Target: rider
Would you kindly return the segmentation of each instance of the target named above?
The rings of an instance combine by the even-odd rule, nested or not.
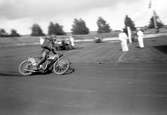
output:
[[[58,54],[53,48],[54,43],[54,39],[52,38],[55,38],[55,35],[50,35],[52,36],[48,36],[41,38],[40,37],[40,42],[42,50],[41,55],[42,55],[42,59],[39,60],[41,61],[37,64],[36,68],[37,70],[40,69],[40,65],[41,65],[46,61],[48,57],[50,52],[52,52],[54,54]]]

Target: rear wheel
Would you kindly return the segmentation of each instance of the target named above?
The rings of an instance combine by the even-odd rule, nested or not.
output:
[[[32,72],[31,71],[27,71],[29,70],[33,67],[32,63],[30,61],[26,60],[25,60],[21,62],[19,66],[18,70],[21,75],[27,76],[32,74]]]
[[[65,56],[63,56],[60,58],[54,63],[53,68],[53,72],[59,75],[61,75],[65,74],[68,70],[70,66],[70,64],[69,59]]]

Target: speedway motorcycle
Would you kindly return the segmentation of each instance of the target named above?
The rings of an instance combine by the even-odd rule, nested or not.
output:
[[[29,57],[21,62],[19,65],[18,70],[20,74],[25,76],[32,75],[34,73],[40,72],[41,73],[53,72],[58,75],[62,75],[66,73],[70,68],[70,64],[71,64],[69,60],[65,55],[61,54],[62,55],[55,54],[53,55],[49,55],[46,61],[41,65],[40,64],[40,69],[38,70],[34,69],[37,65],[40,60],[40,57]]]

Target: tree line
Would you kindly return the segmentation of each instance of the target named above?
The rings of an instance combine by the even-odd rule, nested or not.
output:
[[[11,29],[10,33],[7,33],[5,29],[1,28],[0,31],[0,37],[20,37],[20,35],[15,29]]]
[[[71,32],[74,35],[78,35],[89,34],[90,31],[86,24],[86,23],[83,19],[79,18],[81,19],[77,19],[75,18],[72,25]],[[66,35],[66,33],[63,29],[63,26],[58,23],[56,23],[50,22],[49,27],[48,25],[48,30],[47,35]],[[97,23],[98,28],[97,32],[100,33],[104,33],[111,32],[111,30],[109,24],[107,24],[107,22],[101,17],[99,17],[96,23]],[[31,36],[41,36],[45,35],[41,28],[39,24],[33,24],[32,29],[31,27],[32,33],[31,31]]]
[[[72,25],[71,32],[74,36],[75,35],[89,34],[90,31],[86,24],[86,22],[82,19],[77,19],[75,18]],[[63,30],[63,26],[58,23],[56,23],[50,22],[49,27],[48,25],[48,30],[47,35],[66,35],[67,33]],[[112,31],[111,27],[110,26],[102,17],[98,17],[98,18],[96,22],[98,28],[97,31],[99,33],[108,33]],[[33,24],[31,28],[31,36],[42,36],[46,35],[43,31],[39,24]],[[131,27],[129,28],[133,31],[137,30],[136,29],[135,24],[133,20],[127,15],[126,15],[124,20],[125,28],[124,26],[124,31],[127,31],[127,27]],[[4,29],[0,29],[0,37],[9,37],[7,36],[13,37],[17,37],[21,35],[14,29],[12,29],[10,34],[7,33]],[[154,23],[155,23],[153,19],[155,17],[151,17],[150,20],[149,24],[148,24],[147,28],[154,28]],[[157,20],[156,19],[157,27],[158,28],[160,28],[164,26],[164,25],[161,21]],[[156,18],[158,18],[157,16]]]

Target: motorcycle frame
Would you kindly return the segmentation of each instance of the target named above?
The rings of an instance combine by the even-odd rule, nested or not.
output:
[[[59,59],[59,57],[55,57],[54,59],[48,59],[42,64],[43,68],[41,71],[42,72],[47,73],[45,72],[49,71],[53,64],[57,62],[56,61],[60,60]],[[33,58],[36,58],[34,57],[28,57],[27,61],[30,61],[32,64],[33,62],[32,63],[30,59]],[[33,72],[37,72],[39,71],[31,70],[27,70]],[[35,59],[35,61],[36,61],[36,60]]]

